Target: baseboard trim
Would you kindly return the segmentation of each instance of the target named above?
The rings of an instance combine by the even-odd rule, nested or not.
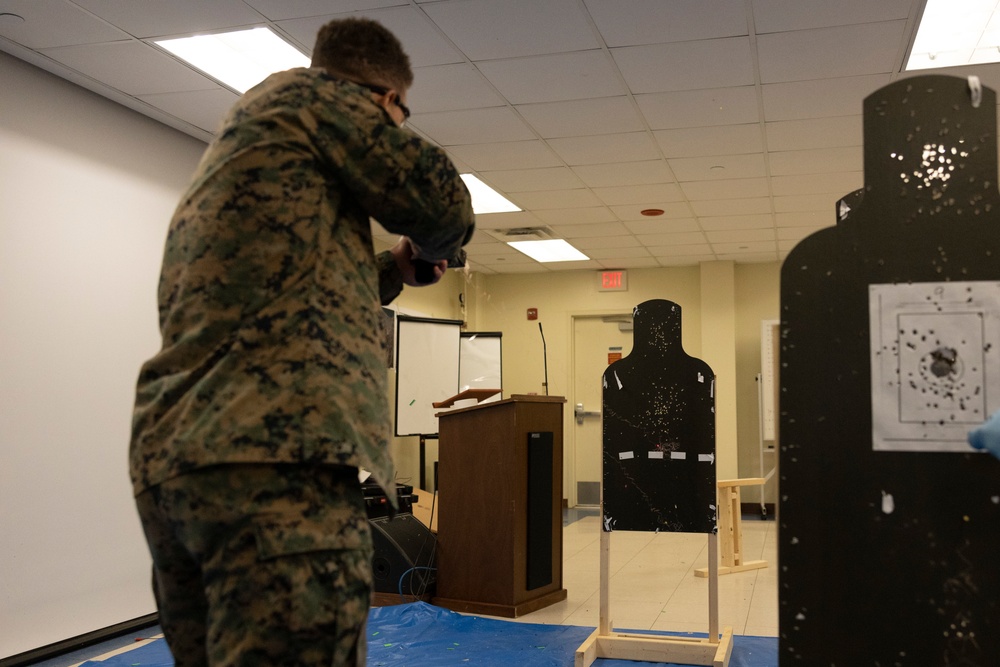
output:
[[[773,520],[776,516],[774,503],[765,503],[762,509],[761,503],[741,503],[741,515],[746,516],[757,517],[766,520]]]
[[[159,620],[157,612],[77,636],[4,658],[0,658],[0,667],[21,667],[46,660],[127,634],[136,630],[147,628],[158,624]]]

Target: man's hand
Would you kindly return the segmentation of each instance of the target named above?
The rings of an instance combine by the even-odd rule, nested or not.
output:
[[[431,272],[421,277],[426,279],[422,282],[417,279],[417,267],[415,263],[417,259],[417,253],[416,249],[408,237],[403,236],[390,250],[400,270],[405,284],[417,287],[435,284],[443,277],[447,269],[447,260],[441,260],[434,262],[426,262],[431,267]]]
[[[1000,459],[1000,411],[997,411],[983,424],[969,432],[968,437],[968,441],[971,446],[976,449],[988,451],[996,457]]]

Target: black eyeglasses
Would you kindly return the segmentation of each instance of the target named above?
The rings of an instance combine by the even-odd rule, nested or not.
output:
[[[379,95],[387,95],[390,91],[390,89],[377,85],[362,83],[358,83],[363,87]],[[410,111],[407,106],[400,102],[398,92],[395,97],[394,104],[402,111],[404,118],[404,123],[410,116]]]

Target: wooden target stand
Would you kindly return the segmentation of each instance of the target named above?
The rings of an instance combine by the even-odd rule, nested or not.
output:
[[[719,533],[722,539],[721,569],[717,572],[721,575],[768,567],[767,560],[744,560],[741,507],[741,487],[751,485],[763,485],[767,478],[742,478],[744,479],[718,480]],[[710,568],[700,568],[695,570],[695,577],[710,577]]]
[[[732,627],[725,627],[720,636],[719,629],[718,576],[718,536],[714,533],[708,534],[709,557],[709,629],[707,638],[685,637],[655,634],[614,632],[610,615],[610,561],[611,533],[602,529],[600,547],[600,626],[580,645],[575,654],[574,667],[589,667],[599,658],[694,665],[710,667],[728,667],[733,647]]]

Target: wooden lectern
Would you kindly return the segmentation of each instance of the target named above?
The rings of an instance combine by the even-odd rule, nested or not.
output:
[[[434,604],[457,611],[513,618],[539,609],[568,597],[562,583],[562,529],[563,411],[564,397],[525,395],[514,395],[507,399],[439,413],[439,464],[440,506],[438,512],[438,566]]]

